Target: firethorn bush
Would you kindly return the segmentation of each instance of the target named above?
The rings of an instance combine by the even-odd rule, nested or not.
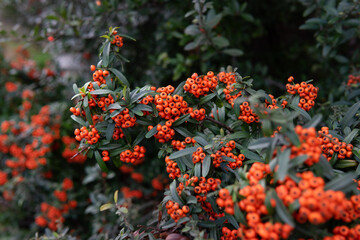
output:
[[[154,216],[153,227],[144,227],[140,235],[136,235],[132,226],[125,220],[129,206],[118,203],[118,191],[114,197],[115,203],[108,203],[101,206],[101,210],[116,208],[124,227],[117,238],[162,238],[172,232],[177,232],[185,238],[239,239],[309,239],[316,235],[316,239],[359,239],[359,189],[357,181],[360,172],[358,131],[360,102],[354,102],[338,115],[337,124],[327,125],[320,114],[313,114],[319,89],[314,80],[298,82],[291,76],[283,82],[287,91],[277,97],[262,90],[254,90],[251,78],[241,76],[235,68],[229,66],[218,71],[212,69],[205,73],[194,73],[177,86],[156,87],[147,85],[140,88],[133,88],[118,66],[118,62],[122,59],[120,47],[112,44],[114,36],[124,36],[123,49],[132,38],[118,33],[117,28],[110,28],[100,49],[100,61],[89,69],[93,72],[93,79],[80,88],[74,83],[75,105],[69,109],[74,114],[70,117],[79,124],[80,128],[75,130],[76,140],[80,142],[80,151],[95,159],[102,170],[107,173],[110,167],[136,167],[149,161],[165,161],[163,168],[172,180]],[[149,147],[158,155],[154,160],[148,153]]]
[[[19,23],[12,30],[7,30],[8,21],[0,25],[0,45],[4,42],[5,56],[0,52],[0,170],[0,239],[271,239],[360,239],[359,204],[360,175],[359,96],[359,1],[340,0],[334,1],[219,1],[193,0],[192,4],[182,1],[63,0],[57,1],[2,0],[0,4],[0,21],[4,19]],[[37,46],[47,53],[49,59],[40,61],[29,46]],[[26,43],[23,47],[11,52],[12,45]],[[115,22],[120,27],[106,29]]]

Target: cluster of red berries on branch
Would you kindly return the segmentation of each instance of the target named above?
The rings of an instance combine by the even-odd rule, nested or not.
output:
[[[197,73],[193,73],[191,77],[187,79],[185,84],[184,86],[184,90],[192,94],[197,98],[201,96],[205,96],[211,91],[215,90],[218,84],[218,77],[214,75],[215,74],[211,71],[210,71],[206,75],[197,76],[199,75]]]

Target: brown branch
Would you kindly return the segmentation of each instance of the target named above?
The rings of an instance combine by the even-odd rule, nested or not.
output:
[[[210,117],[206,116],[204,120],[208,120],[214,123],[215,123],[220,126],[228,130],[228,131],[233,133],[234,132],[233,129],[226,125]]]
[[[69,159],[73,159],[86,150],[90,149],[90,147],[86,147],[82,149],[73,156]]]

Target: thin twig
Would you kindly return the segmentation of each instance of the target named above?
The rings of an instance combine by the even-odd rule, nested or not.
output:
[[[90,147],[86,147],[82,149],[73,156],[69,159],[73,159],[86,150],[90,149]]]
[[[204,120],[208,120],[219,125],[220,126],[224,127],[226,129],[230,132],[234,132],[233,129],[226,125],[210,117],[206,116]]]

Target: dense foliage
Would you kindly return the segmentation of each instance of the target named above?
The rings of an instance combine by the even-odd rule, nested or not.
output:
[[[256,1],[195,1],[191,3],[171,1],[59,1],[51,2],[16,0],[4,0],[0,5],[11,13],[22,12],[17,20],[31,28],[31,33],[22,34],[24,29],[17,31],[2,31],[3,39],[9,41],[46,42],[44,46],[54,61],[38,64],[25,48],[19,48],[10,61],[1,60],[1,88],[0,181],[1,200],[0,230],[6,239],[120,239],[129,238],[143,239],[356,239],[360,237],[358,180],[360,171],[359,103],[359,33],[359,1],[284,1],[275,4]],[[68,54],[73,62],[64,69],[62,57]],[[72,90],[76,94],[69,103]],[[120,27],[110,27],[115,21]]]

